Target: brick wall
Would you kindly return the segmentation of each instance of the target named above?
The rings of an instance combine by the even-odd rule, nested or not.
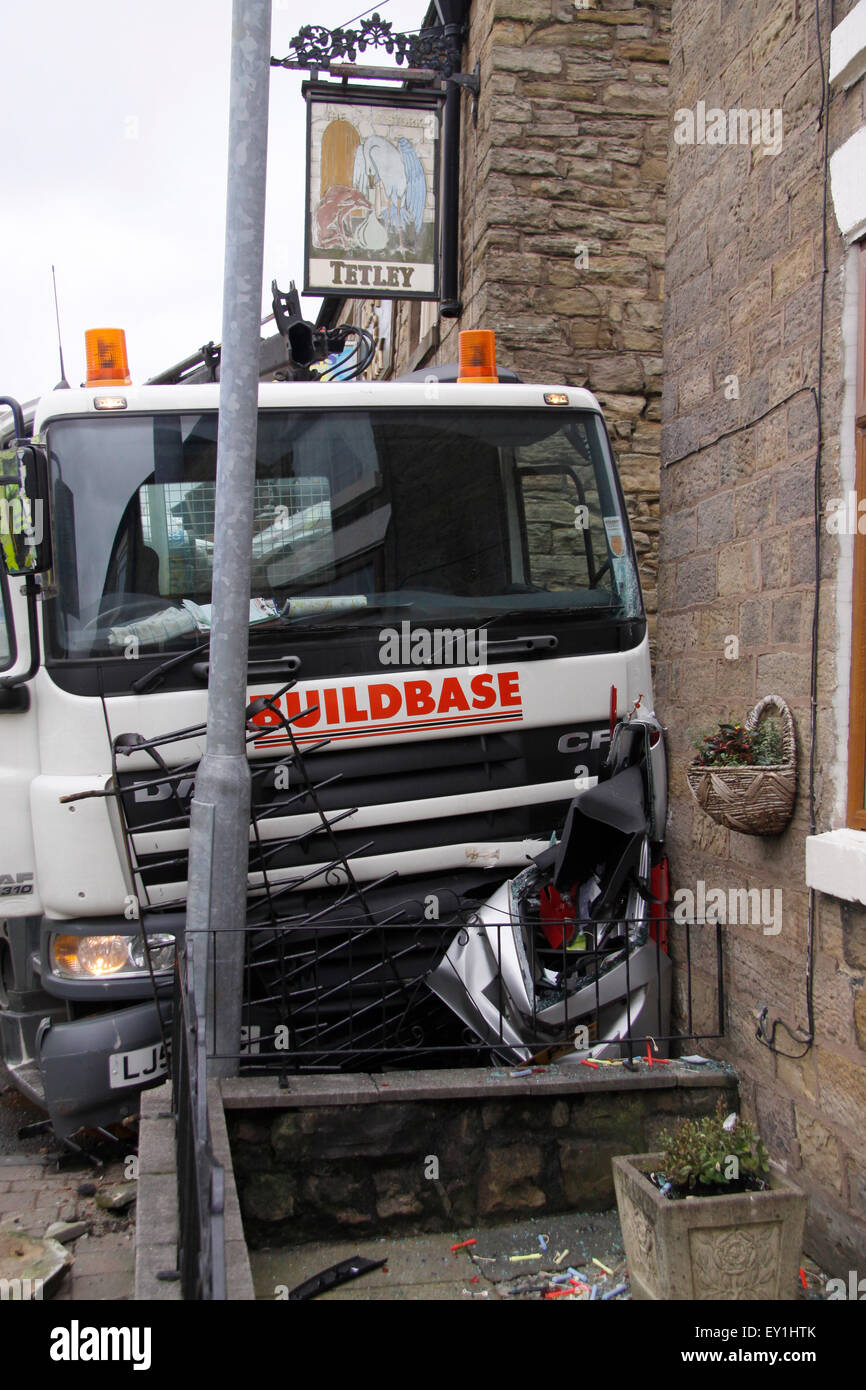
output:
[[[866,993],[866,915],[818,894],[815,923],[815,1045],[800,1062],[777,1056],[755,1040],[756,1013],[763,1005],[794,1027],[806,1028],[807,893],[804,877],[804,842],[808,829],[810,638],[814,590],[813,481],[817,437],[815,405],[804,387],[817,383],[822,254],[823,132],[816,123],[822,99],[814,5],[798,0],[674,0],[672,23],[667,232],[657,700],[668,730],[671,777],[670,847],[675,885],[783,889],[783,927],[777,936],[765,935],[760,925],[725,928],[726,1038],[721,1050],[738,1068],[747,1110],[755,1115],[768,1146],[810,1193],[808,1249],[837,1273],[866,1263]],[[800,786],[793,823],[782,836],[764,840],[719,828],[698,810],[685,783],[691,735],[723,715],[742,717],[760,695],[783,695],[795,713],[800,754]],[[839,494],[839,428],[842,404],[843,248],[830,206],[828,213],[823,430],[822,501]],[[828,828],[835,790],[827,770],[837,749],[832,709],[836,675],[836,548],[823,536],[816,785],[819,829]],[[676,143],[683,109],[697,113],[699,101],[709,108],[755,108],[782,111],[782,148]],[[833,96],[830,105],[831,150],[863,119],[861,100]],[[830,5],[820,8],[825,55],[829,39]],[[776,1042],[795,1055],[802,1050],[780,1028]],[[704,944],[696,947],[701,987]],[[837,23],[852,6],[836,3]]]

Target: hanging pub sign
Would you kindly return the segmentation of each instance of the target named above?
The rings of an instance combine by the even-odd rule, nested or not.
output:
[[[302,88],[307,101],[307,179],[304,293],[359,298],[439,299],[439,99],[435,93],[409,93],[307,82]]]

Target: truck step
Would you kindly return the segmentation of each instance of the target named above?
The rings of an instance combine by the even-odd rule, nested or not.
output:
[[[33,1061],[28,1061],[16,1066],[11,1066],[7,1068],[14,1085],[29,1099],[39,1106],[44,1107],[44,1089],[41,1074],[37,1063]]]

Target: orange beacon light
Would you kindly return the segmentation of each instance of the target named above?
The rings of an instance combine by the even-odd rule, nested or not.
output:
[[[108,382],[126,385],[131,384],[124,330],[115,328],[98,328],[85,331],[85,343],[87,368],[86,387],[98,386]]]
[[[492,330],[466,330],[459,333],[459,360],[458,383],[477,384],[498,382],[495,355],[495,336]]]

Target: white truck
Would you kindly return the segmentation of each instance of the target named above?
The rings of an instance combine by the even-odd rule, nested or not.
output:
[[[617,1057],[627,1042],[668,1036],[670,968],[664,941],[666,783],[663,739],[653,708],[647,628],[625,507],[599,402],[587,391],[568,386],[454,380],[454,370],[432,368],[423,378],[392,382],[273,382],[260,385],[250,621],[248,744],[253,774],[249,929],[241,1065],[359,1069],[412,1061]],[[0,1028],[4,1063],[19,1087],[45,1107],[60,1138],[136,1111],[136,1094],[163,1075],[174,952],[183,935],[189,797],[204,744],[219,384],[131,386],[122,363],[80,389],[55,390],[38,401],[30,431],[16,406],[0,462],[4,572],[0,576]]]

